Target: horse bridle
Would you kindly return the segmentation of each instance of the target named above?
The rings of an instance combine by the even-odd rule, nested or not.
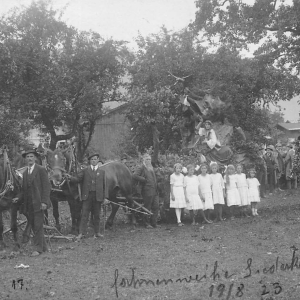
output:
[[[7,152],[7,148],[5,145],[3,148],[4,163],[4,167],[6,170],[5,179],[6,179],[5,183],[2,188],[0,192],[0,199],[1,199],[5,196],[8,191],[13,191],[15,187],[15,183],[16,184],[20,187],[20,185],[17,179],[17,175],[18,176],[21,178],[22,178],[21,174],[11,166],[10,160],[9,160]],[[6,165],[7,168],[5,168],[5,163]]]

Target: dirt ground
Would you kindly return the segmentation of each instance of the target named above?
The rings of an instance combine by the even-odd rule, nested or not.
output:
[[[178,227],[174,224],[162,224],[161,228],[150,230],[139,227],[133,232],[130,225],[124,223],[124,212],[118,212],[115,229],[105,232],[105,239],[86,238],[81,242],[51,241],[52,251],[35,258],[28,257],[30,246],[25,246],[19,254],[12,253],[10,234],[5,236],[5,241],[10,246],[0,253],[0,299],[24,300],[29,299],[102,299],[134,299],[143,300],[176,299],[180,300],[235,299],[277,299],[295,300],[300,299],[300,261],[298,262],[300,243],[299,235],[300,217],[299,189],[291,196],[286,196],[286,192],[281,192],[262,200],[259,209],[259,217],[239,218],[209,225],[191,226],[188,217],[185,221],[186,226]],[[68,229],[69,217],[67,203],[60,203],[64,230]],[[29,265],[28,269],[14,269],[21,264]]]

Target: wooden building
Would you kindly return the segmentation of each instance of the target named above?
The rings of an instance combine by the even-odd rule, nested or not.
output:
[[[126,112],[127,104],[123,104],[111,110],[103,116],[96,124],[94,133],[89,148],[100,153],[101,158],[106,159],[110,159],[118,157],[118,149],[118,145],[120,142],[129,131],[130,130],[129,125],[127,120],[126,122]]]
[[[290,140],[295,139],[297,139],[300,134],[300,123],[278,123],[277,125],[277,129],[278,129],[284,133],[286,138]]]

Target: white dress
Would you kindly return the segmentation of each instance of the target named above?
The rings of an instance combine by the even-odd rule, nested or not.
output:
[[[260,202],[259,188],[258,188],[260,185],[259,180],[258,182],[257,178],[248,178],[247,181],[248,185],[249,201],[252,202]]]
[[[198,177],[199,185],[201,193],[205,201],[204,204],[204,210],[210,209],[214,209],[214,206],[212,196],[212,180],[209,174],[207,174],[204,176],[200,174]]]
[[[227,206],[232,206],[234,205],[241,206],[241,203],[239,194],[237,186],[237,179],[235,174],[231,175],[229,175],[229,185],[226,181],[226,175],[224,176],[224,180],[226,188],[227,198]]]
[[[214,206],[216,204],[225,204],[224,197],[223,189],[225,188],[224,181],[221,174],[219,173],[215,173],[217,174],[210,174],[212,181],[212,192]]]
[[[173,184],[173,192],[175,199],[175,201],[172,200],[171,193],[170,196],[170,208],[184,208],[186,207],[186,203],[185,198],[183,185],[184,181],[184,176],[181,172],[178,176],[174,172],[170,177],[170,181],[171,187]]]
[[[241,206],[246,206],[250,205],[250,203],[248,193],[248,186],[246,177],[247,176],[243,173],[239,174],[235,174],[237,179],[237,185],[240,197],[241,202]]]
[[[188,197],[189,202],[187,202],[187,209],[190,210],[203,210],[204,206],[202,201],[200,198],[198,190],[199,182],[197,176],[193,175],[194,176],[185,176],[184,179],[184,186],[186,189],[187,199]]]

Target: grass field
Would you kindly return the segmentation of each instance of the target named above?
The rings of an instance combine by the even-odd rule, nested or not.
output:
[[[174,224],[162,224],[161,228],[149,230],[139,227],[134,231],[124,221],[124,214],[120,211],[117,216],[116,225],[113,230],[105,232],[104,239],[85,238],[81,243],[60,241],[51,243],[52,251],[35,258],[29,257],[30,245],[25,246],[19,254],[12,253],[10,235],[4,237],[9,247],[0,254],[0,299],[75,299],[109,299],[134,299],[143,300],[176,299],[180,300],[235,299],[275,299],[300,300],[300,261],[298,262],[300,243],[299,235],[300,221],[300,190],[287,197],[283,191],[263,200],[259,207],[259,217],[241,218],[208,225],[191,226],[188,217],[185,221],[186,226],[178,227]],[[67,229],[69,222],[69,212],[66,203],[60,203],[62,214],[62,221]],[[29,265],[29,269],[13,269],[21,263]]]

